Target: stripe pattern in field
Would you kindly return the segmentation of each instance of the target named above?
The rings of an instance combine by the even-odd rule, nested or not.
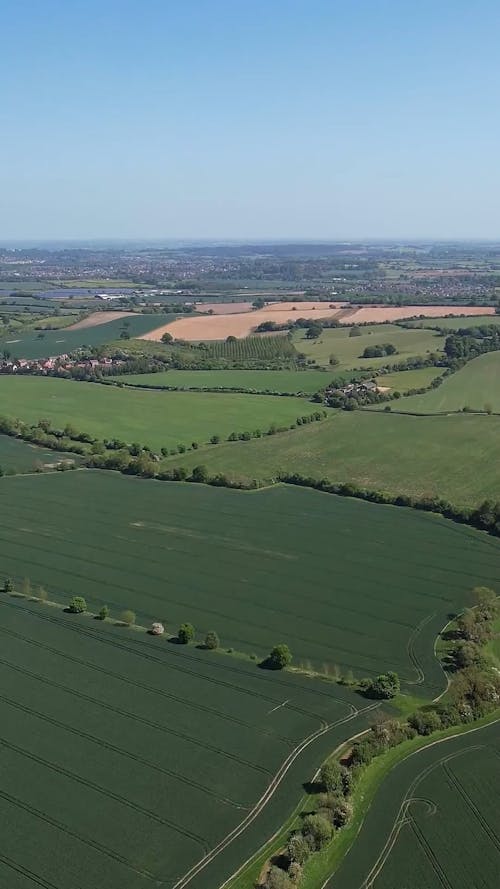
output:
[[[297,662],[311,662],[318,668],[337,665],[361,678],[393,667],[406,682],[419,683],[419,691],[432,696],[444,687],[444,676],[433,654],[433,640],[452,612],[463,606],[467,592],[478,583],[497,587],[500,571],[499,542],[483,534],[424,513],[380,506],[286,486],[250,493],[128,478],[110,473],[88,471],[27,478],[4,478],[0,485],[0,556],[3,572],[19,578],[26,575],[61,598],[82,593],[95,611],[105,602],[115,616],[130,607],[143,625],[160,618],[173,633],[184,620],[192,621],[201,636],[215,628],[226,646],[263,656],[280,640],[289,643]]]
[[[0,870],[1,886],[38,885],[55,889],[134,889],[173,885],[250,814],[278,770],[305,738],[331,723],[342,722],[344,735],[349,735],[354,696],[342,689],[333,696],[329,688],[291,676],[279,676],[233,660],[181,647],[31,603],[5,596],[0,603],[0,820],[3,825]],[[274,830],[300,792],[298,776],[319,763],[317,750],[298,760],[300,771],[283,777],[285,794],[270,826]],[[203,874],[195,886],[210,889]],[[221,875],[228,874],[221,856]]]

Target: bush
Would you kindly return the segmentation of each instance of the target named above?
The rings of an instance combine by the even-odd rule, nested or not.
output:
[[[122,612],[120,620],[121,619],[122,623],[130,626],[134,625],[136,620],[136,616],[134,612],[130,610],[126,610]]]
[[[320,774],[320,781],[326,791],[331,792],[340,791],[342,788],[342,773],[340,763],[337,761],[333,760],[326,763],[321,767]]]
[[[182,644],[187,644],[194,639],[195,631],[193,625],[189,623],[185,623],[180,626],[178,633],[178,641]]]
[[[4,592],[8,593],[12,592],[14,588],[12,579],[8,577],[7,577],[4,582]]]
[[[210,650],[214,650],[219,648],[220,642],[218,635],[215,631],[211,631],[206,634],[204,645],[206,649]]]
[[[439,714],[436,710],[421,710],[411,715],[408,719],[408,723],[416,730],[419,735],[429,735],[441,728],[441,720]]]
[[[74,596],[71,600],[68,609],[70,613],[84,613],[87,609],[87,605],[86,601],[83,597],[79,596]]]
[[[363,680],[362,688],[367,696],[382,699],[390,699],[396,696],[400,691],[400,681],[398,675],[393,671],[388,671],[387,673],[381,674],[371,681]]]
[[[99,612],[97,616],[99,620],[104,621],[109,615],[109,609],[107,605],[103,605]]]
[[[302,832],[306,839],[310,838],[312,848],[318,851],[326,845],[330,840],[333,834],[333,826],[324,815],[316,814],[312,814],[305,817],[304,819]]]
[[[287,855],[291,862],[296,862],[301,865],[304,864],[310,855],[311,850],[309,845],[303,834],[296,832],[290,837],[287,848]]]

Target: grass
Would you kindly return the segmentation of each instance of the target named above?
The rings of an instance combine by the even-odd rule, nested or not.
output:
[[[360,336],[349,337],[350,327],[324,329],[319,338],[314,340],[306,339],[305,330],[298,331],[293,337],[293,343],[298,351],[315,360],[318,365],[327,366],[331,355],[335,355],[340,363],[334,370],[342,370],[354,368],[376,368],[389,364],[393,364],[410,357],[423,356],[431,352],[438,352],[443,349],[444,339],[433,331],[427,329],[409,330],[392,324],[381,324],[362,327]],[[366,347],[378,345],[391,342],[398,350],[398,354],[390,357],[363,359],[361,355]]]
[[[417,417],[364,411],[336,413],[321,423],[313,424],[278,436],[232,444],[223,444],[212,450],[200,450],[194,458],[191,454],[170,459],[171,464],[191,468],[198,463],[204,463],[212,474],[222,472],[231,478],[258,478],[271,482],[281,472],[297,472],[320,479],[325,477],[334,482],[353,482],[362,487],[386,491],[392,494],[406,493],[417,496],[441,496],[458,505],[475,506],[483,499],[500,499],[500,421],[498,417],[463,415],[444,417]]]
[[[138,314],[134,316],[129,316],[92,327],[69,330],[38,331],[23,328],[10,335],[6,335],[0,343],[0,351],[7,349],[14,358],[40,358],[68,353],[83,346],[92,346],[101,345],[119,339],[121,332],[125,325],[131,337],[138,336],[174,319],[176,315],[166,315]],[[43,338],[39,337],[39,333],[43,333]]]
[[[114,616],[132,608],[142,626],[160,619],[171,633],[185,620],[194,624],[201,639],[211,628],[217,631],[224,647],[264,657],[276,642],[287,641],[297,665],[310,663],[321,672],[338,665],[344,674],[351,669],[357,678],[394,668],[413,694],[432,696],[445,685],[443,675],[433,652],[434,639],[451,612],[463,607],[469,589],[477,585],[496,585],[500,563],[500,542],[473,530],[417,511],[380,506],[286,486],[249,493],[192,485],[140,480],[111,473],[86,471],[1,479],[0,483],[0,560],[3,574],[19,578],[29,576],[33,585],[43,584],[59,600],[82,594],[94,611],[105,601]],[[425,672],[425,683],[416,685],[415,661]],[[335,685],[327,693],[336,696]]]
[[[395,409],[400,410],[419,413],[434,413],[450,411],[460,411],[466,406],[478,411],[482,411],[489,407],[495,412],[500,412],[500,351],[488,353],[480,356],[467,363],[463,368],[445,379],[438,388],[424,394],[412,396],[399,401]]]
[[[389,388],[394,391],[398,391],[404,393],[411,389],[423,388],[429,386],[432,381],[442,373],[442,369],[435,367],[425,367],[417,369],[384,374],[376,378],[378,385]]]
[[[41,466],[46,467],[55,466],[62,460],[70,460],[78,463],[81,459],[74,454],[67,454],[39,447],[30,443],[4,435],[0,435],[0,466],[4,472],[32,472]]]
[[[96,289],[100,288],[104,290],[109,289],[141,289],[145,285],[138,285],[137,282],[125,279],[88,279],[80,278],[78,279],[68,279],[54,282],[54,287],[78,289]]]
[[[65,614],[49,606],[1,596],[2,669],[0,683],[1,745],[4,770],[0,799],[1,818],[10,825],[3,837],[0,871],[3,886],[25,886],[16,877],[45,886],[77,885],[83,889],[137,889],[145,885],[171,885],[243,820],[270,783],[272,776],[297,744],[320,726],[322,720],[336,722],[350,713],[352,694],[340,688],[336,701],[319,685],[287,674],[274,674],[199,651],[78,616]],[[312,745],[301,755],[284,780],[272,814],[265,811],[254,824],[254,831],[262,834],[274,820],[283,819],[300,791],[299,774],[314,766],[320,753]],[[212,866],[213,882],[195,881],[193,886],[217,885],[232,872],[231,847],[229,859],[223,853]],[[235,846],[237,855],[245,854],[248,839],[244,834]],[[339,728],[344,737],[350,732],[350,722]],[[288,697],[290,707],[279,706]]]
[[[408,889],[440,889],[443,885],[475,887],[478,873],[484,887],[496,886],[500,857],[495,831],[497,821],[496,800],[500,791],[500,775],[497,765],[500,748],[500,723],[497,710],[496,721],[484,721],[473,727],[465,725],[446,733],[458,735],[438,744],[430,745],[428,739],[418,739],[420,749],[411,755],[415,741],[408,742],[376,759],[366,771],[360,783],[366,797],[360,800],[362,813],[367,813],[366,795],[371,804],[352,851],[324,885],[329,889],[358,889],[378,861],[380,868],[373,884],[378,889],[393,889],[403,884]],[[405,820],[388,852],[383,851],[405,800],[411,797],[414,801],[408,807]],[[316,889],[323,881],[317,882],[312,868],[304,874],[303,889]],[[323,880],[339,861],[339,851],[322,871]],[[410,748],[410,754],[400,761],[405,747]],[[380,788],[375,798],[370,784]],[[342,846],[344,832],[338,837]],[[330,848],[335,851],[335,841]]]
[[[476,316],[440,318],[432,318],[417,320],[409,322],[414,327],[439,327],[446,328],[452,331],[460,329],[495,324],[500,324],[500,315],[486,315],[482,316]]]
[[[301,393],[312,394],[325,387],[335,375],[334,371],[327,372],[315,370],[308,371],[282,370],[208,370],[204,371],[174,370],[159,373],[122,375],[115,379],[120,382],[136,385],[156,387],[176,387],[190,389],[209,387],[225,389],[253,389],[257,391],[274,391],[292,394]]]
[[[226,438],[233,431],[267,430],[273,424],[289,426],[298,416],[311,413],[315,406],[295,397],[277,398],[273,396],[217,393],[156,392],[70,381],[53,378],[2,376],[0,380],[0,400],[2,413],[31,423],[43,417],[51,420],[56,427],[61,428],[68,422],[81,431],[86,431],[99,438],[118,438],[130,443],[135,441],[159,450],[163,446],[172,448],[180,443],[190,445],[192,441],[207,442],[214,434]]]

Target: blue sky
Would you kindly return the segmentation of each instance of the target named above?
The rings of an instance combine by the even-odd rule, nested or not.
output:
[[[487,0],[342,0],[29,0],[3,0],[0,16],[0,239],[114,237],[283,239],[500,237],[500,3]]]

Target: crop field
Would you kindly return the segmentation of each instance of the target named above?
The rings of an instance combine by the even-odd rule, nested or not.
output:
[[[388,387],[394,391],[399,391],[403,393],[411,389],[416,389],[429,386],[434,379],[441,375],[443,369],[432,366],[420,368],[413,370],[403,371],[385,374],[377,377],[377,382],[380,387]]]
[[[370,411],[335,413],[322,423],[315,423],[280,435],[247,442],[242,441],[171,458],[168,464],[190,468],[199,463],[205,464],[210,474],[223,473],[230,478],[256,478],[270,482],[282,472],[298,473],[318,479],[326,478],[333,482],[352,482],[361,487],[397,494],[405,493],[417,496],[437,496],[445,498],[457,505],[474,506],[486,499],[500,499],[500,419],[495,416],[454,415],[439,417],[417,417]]]
[[[4,435],[0,435],[0,466],[3,471],[27,472],[34,471],[41,465],[44,467],[53,466],[66,459],[77,463],[81,459],[74,454],[67,454],[39,447],[30,443]]]
[[[188,370],[172,370],[157,373],[120,375],[115,380],[132,385],[145,386],[154,388],[175,387],[190,389],[198,389],[206,387],[225,389],[252,389],[259,391],[284,392],[290,394],[303,393],[311,395],[327,385],[335,375],[334,371],[323,371],[313,370],[309,371],[281,370],[270,371],[262,370],[227,370],[192,371]]]
[[[328,366],[331,354],[335,356],[340,363],[333,370],[380,367],[389,364],[394,364],[409,357],[424,356],[428,353],[443,350],[444,338],[435,332],[427,329],[409,330],[395,325],[385,324],[362,327],[360,336],[350,337],[348,327],[344,328],[324,329],[318,339],[307,339],[305,330],[297,331],[293,337],[293,342],[297,350],[305,354],[319,365]],[[396,348],[399,354],[380,358],[360,358],[366,346],[376,346],[391,342]]]
[[[450,317],[436,318],[420,319],[410,323],[416,327],[427,327],[438,326],[444,328],[448,328],[451,332],[459,329],[495,324],[500,324],[500,315],[494,314],[480,315],[469,317]]]
[[[438,388],[423,394],[411,396],[398,402],[397,410],[419,413],[436,413],[450,411],[459,411],[466,407],[479,411],[490,409],[495,412],[500,412],[500,351],[483,354],[469,362],[461,369],[451,376],[446,378]]]
[[[48,888],[111,889],[187,885],[181,878],[200,862],[199,872],[188,884],[195,889],[212,889],[230,875],[236,861],[282,822],[300,794],[303,776],[312,773],[330,746],[366,724],[361,703],[346,689],[336,688],[334,693],[322,684],[288,674],[277,675],[241,661],[178,646],[38,604],[3,595],[1,599],[0,744],[2,763],[0,815],[3,824],[0,875],[1,886],[19,889],[36,884]],[[248,826],[234,845],[222,843],[240,824]],[[221,843],[222,848],[210,864],[205,856]]]
[[[118,339],[125,325],[130,337],[137,336],[168,320],[177,317],[173,315],[137,315],[132,317],[126,315],[122,318],[92,327],[47,331],[43,331],[43,338],[39,337],[40,331],[31,330],[20,330],[11,335],[4,337],[0,344],[0,350],[7,349],[13,357],[28,358],[39,358],[67,353],[83,346],[97,346]]]
[[[56,427],[62,428],[69,422],[80,431],[86,431],[99,438],[117,438],[129,443],[138,442],[159,450],[162,446],[173,447],[181,443],[188,445],[193,441],[206,442],[215,434],[225,438],[233,431],[267,430],[273,424],[289,426],[299,416],[311,413],[315,405],[304,404],[303,399],[291,397],[277,398],[273,396],[226,393],[157,392],[40,377],[22,377],[2,376],[0,380],[0,413],[32,423],[41,418],[49,418]]]
[[[218,358],[226,358],[236,361],[260,360],[284,358],[296,359],[297,353],[289,338],[284,334],[271,336],[265,335],[245,337],[234,342],[213,342],[208,345],[208,354]]]
[[[30,578],[33,585],[41,584],[63,601],[73,594],[83,594],[94,611],[105,602],[117,618],[125,607],[135,611],[142,625],[161,619],[173,633],[183,621],[193,622],[201,637],[214,628],[225,646],[263,657],[277,641],[287,641],[297,661],[352,672],[359,677],[393,667],[420,695],[433,694],[444,685],[443,673],[433,654],[433,640],[451,612],[463,605],[468,589],[479,584],[497,587],[500,579],[500,542],[483,534],[425,513],[377,505],[286,486],[248,493],[202,486],[135,479],[108,472],[84,471],[4,478],[0,484],[0,564],[5,575]]]
[[[328,889],[399,889],[403,886],[407,889],[490,889],[497,885],[500,868],[500,839],[498,831],[498,800],[500,792],[500,771],[497,764],[500,751],[500,720],[491,724],[459,735],[442,743],[431,745],[410,756],[395,767],[386,778],[373,803],[352,849],[337,872],[326,884]]]

